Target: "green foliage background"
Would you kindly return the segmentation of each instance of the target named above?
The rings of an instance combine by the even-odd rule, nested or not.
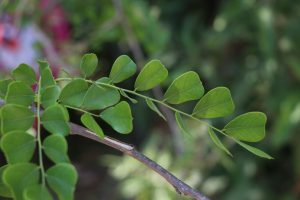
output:
[[[137,125],[136,130],[129,138],[112,134],[114,136],[132,143],[187,182],[215,199],[231,199],[260,200],[269,199],[292,200],[300,198],[300,140],[299,136],[300,108],[300,61],[299,57],[300,45],[299,34],[300,4],[292,0],[278,1],[233,0],[229,1],[165,0],[123,0],[121,4],[128,23],[132,30],[132,35],[127,34],[121,22],[114,20],[116,11],[113,1],[104,0],[100,1],[94,0],[85,1],[73,0],[71,4],[69,1],[60,1],[72,25],[72,38],[68,47],[71,52],[60,55],[71,65],[79,63],[81,52],[95,52],[101,59],[101,66],[108,72],[113,61],[121,54],[135,55],[129,44],[130,38],[134,37],[140,45],[146,60],[157,57],[168,67],[170,74],[165,86],[169,85],[178,74],[191,70],[198,72],[205,87],[209,89],[222,85],[231,89],[236,106],[235,115],[252,110],[259,110],[267,113],[268,118],[267,137],[260,146],[276,159],[271,161],[258,158],[233,145],[230,150],[235,153],[233,160],[214,147],[203,127],[190,122],[193,139],[183,138],[184,153],[176,155],[170,131],[163,121],[150,112],[144,112],[145,106],[139,103],[133,113]],[[174,191],[155,175],[131,159],[119,155],[111,156],[116,152],[88,141],[76,138],[69,138],[71,159],[78,166],[82,181],[79,185],[76,196],[79,199],[133,199],[143,200],[154,199],[174,199],[178,198]],[[25,12],[25,19],[39,24],[39,14],[31,14],[37,7],[37,2],[33,1]],[[76,112],[72,114],[73,122],[80,119]],[[220,120],[214,123],[224,125],[224,121]]]

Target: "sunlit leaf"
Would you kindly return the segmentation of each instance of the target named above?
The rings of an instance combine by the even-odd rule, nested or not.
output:
[[[59,98],[62,104],[73,106],[75,107],[79,107],[82,105],[84,98],[85,95],[89,87],[87,82],[85,80],[81,79],[75,79],[65,86],[62,90]]]
[[[44,153],[48,156],[47,157],[55,163],[68,162],[69,162],[69,159],[67,153],[67,143],[64,137],[60,135],[54,134],[56,135],[51,135],[46,138],[43,142]]]
[[[120,55],[115,61],[110,72],[109,77],[113,83],[118,83],[123,81],[135,74],[136,70],[136,65],[129,57],[125,55]]]
[[[1,139],[1,148],[5,156],[8,163],[11,164],[26,162],[30,161],[34,153],[36,144],[35,142],[35,138],[31,135],[25,132],[21,131],[13,131],[4,135]]]
[[[31,85],[37,82],[36,80],[36,76],[35,72],[32,67],[31,67],[26,64],[20,64],[19,66],[12,71],[12,75],[15,80],[24,82],[25,83],[29,85]]]
[[[41,118],[42,123],[45,129],[51,133],[56,134],[64,135],[64,136],[68,134],[70,130],[67,120],[66,121],[65,110],[59,105],[53,105],[44,110],[44,111]]]
[[[214,118],[226,116],[230,114],[234,111],[234,105],[229,89],[225,87],[218,87],[211,90],[204,95],[199,101],[195,107],[193,111],[193,115],[198,118]]]
[[[28,108],[23,106],[11,104],[7,104],[2,107],[0,114],[1,115],[2,133],[6,133],[12,131],[18,130],[22,131],[26,131],[32,126],[34,119],[34,113]]]
[[[133,119],[132,116],[130,107],[128,103],[124,101],[123,101],[118,104],[112,107],[108,108],[101,113],[100,116],[102,119],[112,126],[112,128],[118,132],[123,134],[127,134],[131,132],[133,127],[132,122]]]
[[[168,75],[168,72],[164,65],[158,60],[153,60],[148,63],[145,66],[141,71],[138,76],[135,82],[135,84],[134,86],[136,91],[144,91],[153,88],[158,85],[166,79]]]
[[[24,200],[53,200],[52,196],[51,195],[46,187],[41,185],[27,185],[29,186],[25,188],[23,193]]]
[[[28,106],[33,103],[34,99],[34,93],[32,89],[26,84],[22,82],[18,81],[14,81],[9,84],[7,92],[5,98],[5,102],[8,104],[16,104],[26,106]]]
[[[223,130],[229,135],[239,140],[250,142],[257,142],[261,140],[265,137],[265,127],[266,121],[267,119],[265,114],[261,112],[250,112],[243,114],[235,118],[226,125]]]
[[[56,165],[47,170],[46,174],[47,174],[46,178],[47,182],[52,190],[57,194],[59,200],[72,200],[74,199],[74,195],[75,187],[77,180],[78,179],[76,170],[72,165],[64,163],[59,163],[61,164],[56,164]]]
[[[149,99],[146,99],[146,102],[149,108],[153,111],[157,113],[160,117],[166,121],[166,118],[165,117],[160,111],[157,107],[154,102]]]
[[[37,165],[30,163],[17,163],[19,164],[9,165],[5,170],[3,176],[4,183],[10,187],[14,198],[12,199],[17,200],[24,200],[23,195],[24,189],[29,185],[33,185],[38,184],[39,178],[39,168]]]
[[[95,133],[101,138],[103,139],[104,138],[104,134],[101,128],[92,116],[88,113],[84,113],[81,117],[81,121],[85,127],[86,127]]]
[[[260,157],[268,159],[273,159],[273,157],[272,157],[266,153],[261,150],[251,146],[240,141],[236,140],[236,141],[239,145],[243,147],[250,152]]]
[[[98,59],[96,55],[92,53],[88,54],[85,54],[82,58],[80,65],[80,69],[81,73],[84,77],[88,77],[92,75],[94,72],[98,64]]]
[[[177,104],[184,103],[184,102],[198,99],[204,94],[204,89],[197,73],[191,71],[183,74],[175,79],[169,87],[166,92],[164,96],[164,99],[169,103],[173,104]]]
[[[214,142],[216,146],[225,152],[230,156],[232,157],[232,154],[230,152],[224,145],[220,140],[213,130],[210,128],[209,129],[209,135],[213,142]]]

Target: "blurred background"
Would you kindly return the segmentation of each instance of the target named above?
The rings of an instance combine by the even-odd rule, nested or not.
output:
[[[50,62],[56,76],[64,76],[66,71],[71,74],[77,74],[81,57],[84,53],[93,52],[99,56],[99,70],[94,78],[107,75],[114,60],[121,54],[127,54],[141,67],[149,60],[154,58],[159,59],[166,65],[170,74],[168,79],[162,86],[162,91],[181,73],[191,70],[197,71],[207,91],[221,85],[231,89],[236,106],[235,114],[230,117],[209,121],[220,128],[233,117],[244,112],[257,110],[267,113],[267,138],[256,146],[272,155],[275,159],[270,161],[258,158],[224,138],[224,142],[235,156],[230,158],[214,146],[208,136],[206,128],[192,121],[187,121],[192,136],[181,135],[175,125],[171,116],[168,124],[148,109],[141,99],[133,107],[135,131],[130,135],[119,135],[99,120],[100,125],[106,130],[106,134],[132,144],[139,150],[172,172],[177,176],[213,199],[228,200],[293,200],[300,199],[300,90],[300,4],[291,0],[280,1],[268,0],[234,0],[228,1],[212,0],[208,1],[200,0],[84,0],[0,0],[0,65],[1,77],[7,76],[9,71],[21,63],[26,63],[35,68],[37,59],[44,58]],[[79,173],[80,178],[76,192],[76,199],[95,200],[164,200],[183,199],[160,177],[136,161],[108,147],[78,136],[69,136],[69,154]],[[179,107],[189,113],[196,101]],[[80,113],[72,112],[71,118],[73,122],[79,122]],[[132,82],[129,81],[121,87],[132,88]],[[159,97],[161,91],[157,90],[154,95]]]

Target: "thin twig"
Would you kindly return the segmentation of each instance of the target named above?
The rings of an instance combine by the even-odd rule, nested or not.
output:
[[[156,172],[166,180],[170,184],[171,184],[180,195],[184,195],[188,197],[192,198],[196,200],[209,200],[208,198],[185,183],[176,177],[167,170],[135,149],[132,145],[121,142],[113,138],[107,136],[103,139],[101,139],[94,133],[83,127],[73,123],[70,123],[71,131],[71,135],[79,135],[88,138],[106,145],[118,150],[127,155],[137,160]]]
[[[127,18],[126,14],[125,14],[123,9],[122,2],[119,0],[112,0],[114,5],[117,17],[117,18],[125,33],[127,40],[128,45],[133,54],[134,57],[140,70],[142,68],[141,67],[145,60],[145,56],[144,55],[141,47]],[[182,154],[184,151],[184,146],[182,141],[180,137],[180,132],[176,124],[176,122],[175,118],[171,112],[163,107],[159,105],[160,108],[162,112],[165,116],[166,117],[168,126],[171,133],[174,141],[175,153],[178,154]],[[154,96],[158,99],[162,99],[163,97],[162,89],[159,87],[157,87],[153,89],[153,91]]]

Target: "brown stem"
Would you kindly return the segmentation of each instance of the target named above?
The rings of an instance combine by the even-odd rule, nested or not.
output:
[[[104,139],[100,139],[96,134],[85,128],[74,123],[70,123],[71,130],[71,134],[75,135],[79,135],[88,138],[106,145],[118,150],[131,157],[139,161],[148,167],[152,170],[156,172],[161,176],[174,187],[177,192],[181,195],[186,195],[184,196],[190,197],[196,200],[210,200],[206,196],[195,190],[185,183],[177,178],[172,174],[161,166],[138,151],[133,146],[119,141],[113,138],[107,136],[106,135]]]

